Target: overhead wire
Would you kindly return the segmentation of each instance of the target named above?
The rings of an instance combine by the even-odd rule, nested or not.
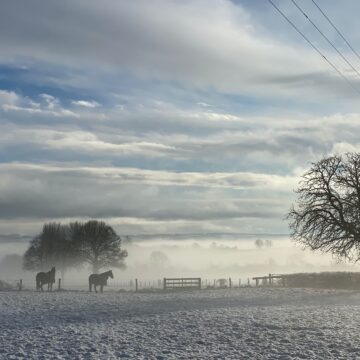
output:
[[[331,20],[321,8],[314,0],[311,0],[313,3],[325,18],[329,23],[335,30],[338,34],[344,41],[347,45],[357,57],[360,61],[360,56],[359,54],[353,47],[350,43],[341,32],[335,25]]]
[[[313,44],[309,38],[296,26],[278,6],[271,0],[267,0],[277,11],[296,31],[324,60],[325,61],[333,68],[344,81],[348,83],[348,84],[353,90],[359,94],[360,94],[360,90],[356,88],[352,82],[326,57],[317,46]]]
[[[360,79],[360,73],[351,63],[341,52],[334,44],[320,29],[305,12],[297,3],[295,0],[291,0],[292,2],[295,6],[304,16],[312,25],[321,35],[326,41],[339,55],[351,68],[357,75]]]

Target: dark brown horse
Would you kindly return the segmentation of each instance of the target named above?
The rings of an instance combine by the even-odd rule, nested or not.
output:
[[[55,267],[51,267],[53,268],[48,272],[41,272],[37,273],[36,278],[36,289],[39,290],[43,291],[43,286],[44,284],[48,284],[48,291],[52,291],[52,286],[54,282],[55,284]]]
[[[100,286],[100,290],[101,294],[103,291],[103,287],[107,285],[107,281],[109,277],[112,278],[114,278],[112,271],[113,270],[109,270],[109,271],[99,274],[91,274],[89,277],[89,290],[91,293],[92,289],[92,285],[94,285],[95,292],[97,292],[96,286]]]

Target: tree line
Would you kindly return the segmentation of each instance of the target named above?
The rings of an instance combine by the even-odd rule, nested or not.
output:
[[[41,233],[32,239],[23,259],[23,267],[27,270],[43,270],[56,266],[61,272],[63,277],[67,269],[79,267],[85,264],[90,265],[94,273],[98,273],[100,269],[110,267],[125,268],[124,259],[128,256],[127,251],[122,249],[121,245],[122,241],[111,226],[102,221],[92,220],[87,222],[72,222],[68,224],[63,224],[55,222],[51,222],[44,224]]]

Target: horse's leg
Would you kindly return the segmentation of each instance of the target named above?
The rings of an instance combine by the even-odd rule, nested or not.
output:
[[[98,285],[94,284],[94,288],[96,293],[97,293],[97,289],[96,286]]]
[[[103,293],[103,285],[101,285],[100,290],[101,293]]]
[[[42,293],[43,291],[43,284],[44,283],[40,282],[40,287]]]
[[[92,292],[92,285],[89,281],[89,292]]]

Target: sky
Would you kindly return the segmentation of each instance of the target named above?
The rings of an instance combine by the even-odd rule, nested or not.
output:
[[[331,154],[359,150],[360,110],[359,93],[349,86],[289,25],[266,0],[251,1],[209,0],[71,0],[55,1],[25,0],[3,0],[0,6],[0,234],[32,235],[39,233],[44,222],[101,219],[112,225],[120,235],[155,234],[212,234],[217,233],[288,234],[286,214],[295,199],[294,192],[302,174],[313,162]],[[360,3],[355,1],[316,0],[355,48],[360,50],[360,34],[357,28]],[[347,77],[355,88],[360,86],[357,75],[320,36],[289,0],[273,0]],[[347,47],[310,0],[297,1],[359,71],[360,61]]]

